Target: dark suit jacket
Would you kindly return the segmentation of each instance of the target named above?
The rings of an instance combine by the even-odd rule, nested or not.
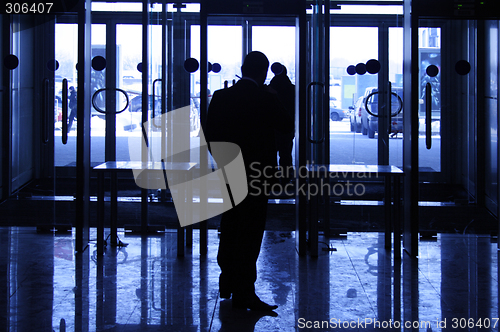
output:
[[[230,88],[219,90],[214,93],[209,107],[207,121],[203,131],[207,142],[231,142],[237,144],[241,149],[248,176],[250,163],[258,162],[253,167],[259,165],[261,170],[266,166],[276,166],[277,160],[275,141],[275,132],[294,132],[294,122],[278,100],[276,95],[267,91],[265,87],[260,87],[250,80],[242,79]]]
[[[289,115],[294,119],[295,111],[295,87],[290,80],[288,76],[282,74],[280,75],[276,75],[271,81],[269,85],[271,87],[277,92],[278,98],[281,101]]]

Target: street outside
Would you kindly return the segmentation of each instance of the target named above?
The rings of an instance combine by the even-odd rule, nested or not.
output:
[[[365,164],[370,165],[377,164],[377,147],[378,143],[377,134],[374,139],[369,139],[366,135],[351,132],[348,118],[341,121],[330,121],[330,164]],[[70,131],[67,144],[63,145],[60,138],[61,130],[55,130],[55,166],[75,165],[76,155],[76,130]],[[429,167],[436,171],[440,171],[440,137],[436,135],[432,136],[433,146],[431,150],[427,150],[425,146],[425,137],[421,134],[419,139],[420,159],[420,167]],[[93,122],[91,144],[91,160],[92,164],[104,162],[104,126],[100,123]],[[118,131],[116,141],[117,153],[116,151],[117,160],[122,161],[129,160],[129,137],[140,139],[141,132],[138,128],[133,131]],[[389,138],[390,164],[401,167],[403,159],[403,134],[398,134],[396,138]],[[159,144],[159,133],[151,138],[151,144]],[[199,137],[191,137],[191,146],[197,146]],[[199,161],[193,152],[192,161]]]

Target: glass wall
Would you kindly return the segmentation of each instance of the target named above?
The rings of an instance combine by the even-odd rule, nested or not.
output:
[[[108,66],[115,62],[116,68],[116,86],[126,92],[130,102],[124,111],[116,115],[116,160],[123,161],[130,160],[128,148],[128,137],[141,135],[142,81],[142,74],[138,69],[142,59],[142,25],[122,24],[116,24],[116,58],[114,62],[107,61],[106,68],[102,71],[91,69],[92,97],[98,90],[106,87],[106,70],[112,70]],[[71,115],[71,109],[69,109],[68,143],[64,146],[61,141],[62,129],[62,78],[68,79],[69,95],[71,99],[71,88],[77,89],[77,24],[56,24],[56,57],[60,65],[55,78],[56,89],[55,112],[55,166],[62,166],[74,165],[76,157],[76,126],[79,120]],[[91,113],[91,123],[92,163],[105,162],[105,133],[106,125],[105,114],[99,112],[93,107]],[[106,24],[92,24],[92,58],[99,56],[106,58]],[[161,74],[161,43],[154,46],[154,63],[159,63],[152,73],[156,75]],[[95,94],[94,101],[99,108],[105,110],[106,91]],[[124,94],[116,91],[116,112],[126,107],[126,100]],[[152,37],[161,40],[161,26],[152,26]]]
[[[242,51],[242,28],[240,20],[233,25],[208,25],[208,61],[212,64],[221,64],[220,72],[209,71],[208,83],[209,85],[209,94],[224,87],[224,81],[228,81],[232,86],[232,81],[241,77]],[[191,57],[200,60],[200,25],[193,25],[191,28]],[[200,88],[200,72],[199,70],[192,74],[191,81],[191,89],[193,96],[199,98]]]
[[[77,28],[77,24],[56,24],[56,58],[59,63],[59,68],[56,72],[55,79],[55,108],[54,112],[55,130],[54,134],[55,138],[55,166],[74,166],[76,161],[76,129],[78,121],[76,117],[76,107],[73,114],[71,108],[68,109],[68,142],[64,146],[61,139],[62,133],[62,81],[65,77],[68,81],[68,97],[71,98],[71,88],[75,89],[75,94],[78,89],[77,82]],[[104,149],[105,125],[104,114],[99,113],[93,108],[91,114],[91,148],[91,162],[94,163],[104,162]],[[102,24],[92,24],[92,58],[99,56],[106,57],[106,25]],[[106,87],[106,69],[99,71],[91,68],[91,83],[92,95],[98,90]],[[105,98],[105,93],[101,93],[96,96],[96,102],[100,107],[104,108]]]
[[[19,63],[17,67],[10,71],[11,79],[11,176],[11,191],[15,191],[23,185],[32,179],[34,172],[34,148],[33,144],[34,140],[33,126],[34,112],[34,69],[35,61],[34,42],[35,34],[34,29],[26,28],[29,23],[29,18],[21,16],[17,17],[14,16],[12,21],[11,54],[15,55],[18,59]]]
[[[388,54],[389,60],[389,81],[391,82],[393,91],[399,92],[399,91],[403,92],[403,27],[394,27],[389,29],[389,50]],[[389,143],[389,164],[401,167],[403,166],[403,139],[404,133],[397,128],[395,131],[391,131]],[[403,99],[402,93],[397,94]],[[402,118],[402,113],[397,116]]]
[[[421,171],[426,172],[441,172],[441,28],[437,27],[419,27],[419,62],[420,66],[419,117],[419,166]],[[425,88],[427,83],[430,83],[432,99],[432,122],[431,126],[432,130],[431,134],[432,148],[427,150],[425,139]],[[433,68],[438,68],[437,73],[433,73]]]
[[[485,80],[485,86],[486,90],[485,99],[485,128],[486,132],[485,136],[486,150],[485,181],[486,203],[490,210],[497,215],[498,195],[498,93],[498,71],[499,53],[498,55],[499,45],[499,25],[498,21],[490,21],[486,23],[486,44],[488,48],[486,52],[485,71],[486,75]]]
[[[105,134],[106,126],[105,115],[99,112],[92,106],[91,113],[91,164],[97,164],[105,161]],[[106,92],[102,92],[97,94],[94,99],[94,95],[100,89],[106,88],[106,71],[110,70],[108,64],[104,70],[96,70],[91,67],[91,95],[95,102],[101,109],[105,109]],[[106,59],[106,24],[92,24],[91,39],[91,56],[93,60],[97,56],[101,56]]]
[[[363,64],[372,59],[378,59],[378,27],[330,27],[330,34],[330,156],[330,164],[377,164],[377,140],[368,138],[368,123],[366,111],[360,102],[365,94],[378,86],[378,74],[346,72],[348,67]]]
[[[117,88],[122,89],[128,95],[129,101],[129,106],[122,112],[116,115],[116,161],[130,161],[129,148],[129,137],[140,137],[142,133],[141,127],[142,119],[142,73],[138,70],[140,62],[142,64],[142,25],[128,25],[116,24],[116,47],[117,53],[116,62],[116,75],[117,79],[116,84]],[[117,110],[120,111],[126,106],[125,96],[121,93],[117,93]],[[155,26],[154,35],[159,40],[161,40],[161,26]],[[159,58],[159,63],[161,63],[161,42],[160,44],[160,52],[154,52],[155,58]],[[155,71],[154,73],[150,72],[150,76],[159,74]]]
[[[277,62],[281,63],[286,67],[288,76],[293,84],[295,84],[295,27],[280,26],[252,26],[252,50],[261,51],[268,57],[270,64]],[[274,77],[270,67],[269,69],[266,84],[269,84],[270,80]]]
[[[55,31],[55,57],[59,64],[59,68],[55,74],[55,87],[54,120],[55,124],[54,133],[55,167],[62,166],[76,165],[76,129],[77,121],[76,116],[72,118],[71,113],[71,109],[68,109],[68,115],[71,119],[71,126],[68,126],[68,140],[66,146],[62,142],[62,80],[67,78],[69,90],[73,87],[75,95],[78,88],[77,83],[77,71],[76,67],[78,54],[77,53],[78,43],[77,28],[77,24],[56,24]],[[68,97],[73,97],[68,92]]]

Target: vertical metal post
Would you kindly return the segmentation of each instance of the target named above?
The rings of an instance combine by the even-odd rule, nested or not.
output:
[[[394,238],[393,242],[394,254],[394,260],[401,260],[401,183],[400,176],[393,176],[393,193],[394,201],[393,230]]]
[[[87,247],[89,240],[89,206],[90,196],[89,192],[90,182],[90,113],[91,107],[90,103],[91,97],[90,65],[89,61],[91,57],[91,0],[80,1],[78,12],[78,80],[77,103],[77,117],[79,120],[77,124],[77,140],[76,159],[77,163],[76,170],[76,228],[75,251],[80,254]]]
[[[306,39],[307,35],[305,11],[300,13],[296,20],[296,45],[295,49],[296,79],[295,84],[296,88],[295,105],[295,122],[296,126],[295,141],[295,168],[306,167],[307,136],[306,119],[306,112],[302,111],[307,108],[306,101]],[[307,229],[307,197],[298,190],[296,192],[296,247],[299,255],[306,255],[307,251],[307,239],[306,235]],[[299,176],[297,179],[297,188],[305,184],[306,179]]]
[[[75,258],[75,279],[74,296],[75,300],[74,311],[75,315],[74,322],[74,332],[85,332],[90,330],[89,317],[90,310],[89,301],[89,289],[90,261],[90,255],[77,255]],[[102,259],[99,263],[102,264]]]
[[[167,93],[167,87],[170,87],[172,80],[170,68],[170,63],[166,54],[170,54],[171,46],[170,38],[168,33],[172,29],[167,29],[167,5],[166,0],[163,0],[162,5],[162,17],[161,21],[162,33],[162,58],[161,62],[162,66],[161,73],[161,94],[160,98],[161,102],[161,112],[162,116],[161,127],[161,160],[166,160],[167,152],[166,117],[165,115],[167,111],[167,104],[166,100],[171,101],[171,90],[170,88]],[[165,202],[166,198],[166,190],[161,190],[161,202]]]
[[[117,62],[116,39],[116,24],[106,24],[106,57],[107,61],[106,72],[106,87],[107,89],[105,99],[106,104],[105,127],[105,161],[116,161],[116,114],[114,113],[117,109],[116,93],[115,89],[117,86],[116,78],[118,61]],[[110,174],[111,180],[110,197],[111,195],[110,224],[110,245],[117,245],[118,241],[117,232],[117,180],[118,176],[116,171]]]
[[[104,252],[104,218],[105,214],[104,211],[105,205],[104,201],[105,189],[104,191],[105,173],[100,171],[98,174],[98,191],[97,214],[97,255],[102,256]]]
[[[149,19],[148,13],[149,1],[143,1],[142,22],[142,115],[141,126],[148,122],[149,80],[149,41],[148,37]],[[141,233],[145,235],[148,231],[148,189],[141,189]],[[148,162],[148,151],[144,147],[144,145],[141,145],[142,149],[141,154],[141,158],[142,162]],[[144,128],[143,133],[147,132],[148,128]]]
[[[118,176],[117,172],[111,172],[111,186],[110,190],[111,202],[110,201],[111,206],[110,211],[110,244],[114,246],[118,245],[117,226],[117,212],[118,208],[117,199],[118,195],[117,194],[117,186]]]
[[[200,16],[200,86],[200,117],[202,128],[205,126],[206,122],[208,107],[208,49],[207,51],[208,44],[207,40],[208,36],[208,17],[203,1]],[[207,221],[202,221],[200,224],[200,254],[205,255],[208,250],[208,226]],[[206,180],[200,180],[200,211],[201,215],[205,215],[208,203],[207,190],[207,184]],[[208,151],[205,149],[200,149],[200,174],[208,174]]]
[[[252,29],[251,25],[248,20],[243,19],[245,20],[242,20],[242,41],[243,45],[242,54],[242,62],[240,63],[243,63],[244,59],[249,52],[250,52],[252,48],[251,41],[251,37]]]
[[[403,101],[404,133],[405,138],[403,142],[403,167],[405,175],[404,180],[404,226],[403,243],[405,251],[411,256],[417,257],[418,253],[418,232],[419,212],[418,208],[419,192],[419,114],[419,65],[418,60],[419,56],[418,51],[418,13],[412,11],[411,4],[411,0],[404,0],[404,17],[403,21],[404,45],[403,77],[404,95]]]
[[[383,165],[389,165],[389,135],[391,118],[392,108],[392,83],[387,81],[386,84],[382,83],[385,87],[385,93],[379,90],[379,121],[378,126],[379,130],[379,164],[382,162],[387,162]],[[385,188],[384,192],[385,224],[385,249],[391,249],[392,212],[392,208],[391,204],[392,200],[391,193],[391,181],[390,170],[388,175],[384,176]],[[385,112],[381,112],[380,104],[385,104]],[[383,70],[388,76],[388,70]],[[381,153],[380,148],[385,150]],[[380,144],[382,142],[386,142],[384,144]],[[386,98],[380,98],[384,96]]]
[[[324,56],[325,82],[326,88],[324,100],[324,130],[325,134],[324,151],[324,164],[329,165],[330,163],[330,102],[330,91],[329,87],[331,83],[330,80],[330,1],[325,1],[324,10],[325,14],[324,21]],[[323,225],[324,223],[323,230],[325,238],[330,238],[330,197],[328,192],[323,199],[323,210],[324,214]]]
[[[106,112],[105,119],[105,161],[116,161],[116,116],[115,112],[117,108],[116,95],[116,91],[114,90],[117,86],[116,78],[117,70],[117,65],[116,38],[116,24],[107,23],[106,26],[106,84],[107,91],[105,93]]]
[[[150,306],[152,304],[148,301],[149,291],[150,276],[149,271],[149,257],[148,253],[149,245],[149,239],[143,235],[141,238],[141,261],[140,265],[141,269],[140,297],[141,308],[140,311],[140,326],[139,330],[146,330],[149,322]]]
[[[391,203],[391,180],[390,172],[384,176],[384,206],[385,228],[385,249],[391,249],[391,237],[392,223],[391,212],[392,208]]]
[[[468,35],[469,41],[469,55],[470,63],[473,64],[472,73],[468,75],[469,85],[469,95],[475,95],[475,106],[476,128],[486,128],[486,112],[480,111],[486,109],[486,100],[482,98],[478,98],[476,91],[486,91],[486,82],[485,75],[487,71],[485,67],[487,63],[477,50],[487,50],[485,26],[486,21],[469,21]],[[476,204],[479,206],[485,206],[486,202],[486,197],[477,193],[485,193],[486,177],[485,167],[486,163],[486,148],[485,144],[481,143],[486,141],[487,134],[488,130],[480,130],[474,129],[477,136],[474,143],[476,151],[475,166],[476,182]],[[497,58],[500,53],[500,44],[496,50]],[[496,29],[500,29],[500,24],[498,20],[496,23]],[[475,108],[471,105],[469,109],[473,110]],[[496,97],[498,101],[498,91]],[[475,123],[470,123],[471,127]],[[471,136],[470,140],[475,140]],[[497,153],[497,159],[500,155]],[[498,171],[496,176],[500,175]],[[497,201],[497,206],[500,206]],[[497,137],[494,138],[498,141]]]
[[[389,97],[391,93],[390,86],[388,86],[389,78],[389,59],[388,48],[389,30],[387,25],[382,22],[378,29],[379,47],[378,55],[381,66],[381,70],[378,74],[378,140],[378,165],[389,165],[389,140],[391,105],[391,98]]]

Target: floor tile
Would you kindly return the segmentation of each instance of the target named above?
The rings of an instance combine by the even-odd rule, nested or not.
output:
[[[295,248],[295,232],[266,231],[258,264],[257,294],[265,301],[280,306],[272,314],[232,309],[232,300],[220,300],[218,292],[218,277],[220,272],[217,262],[218,232],[210,229],[207,255],[199,255],[199,236],[195,230],[193,248],[185,250],[185,258],[176,257],[176,230],[170,230],[160,236],[138,237],[119,232],[120,239],[129,245],[122,248],[107,247],[103,257],[97,257],[95,240],[83,254],[74,256],[74,235],[37,234],[34,228],[4,227],[0,230],[0,278],[2,297],[8,301],[0,301],[0,324],[9,331],[297,331],[307,330],[328,331],[355,331],[386,330],[390,327],[418,326],[419,331],[442,331],[474,325],[471,330],[498,331],[499,320],[498,289],[498,250],[488,236],[469,234],[440,234],[432,241],[419,241],[419,259],[408,258],[396,259],[391,251],[384,249],[384,238],[382,233],[350,233],[344,238],[321,239],[321,247],[333,247],[337,251],[321,251],[318,257],[299,257]],[[95,229],[91,229],[91,238],[96,238]]]

